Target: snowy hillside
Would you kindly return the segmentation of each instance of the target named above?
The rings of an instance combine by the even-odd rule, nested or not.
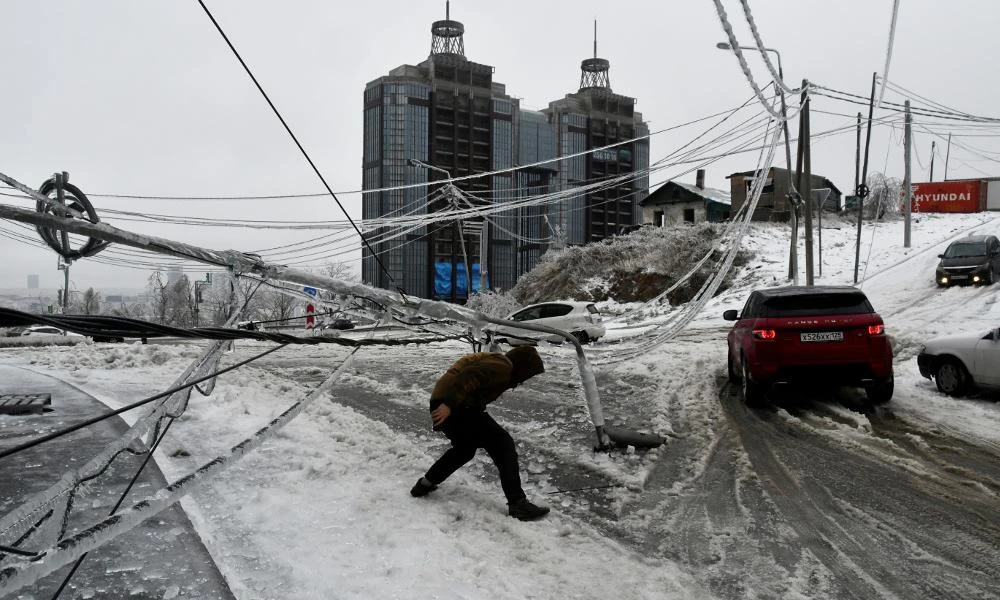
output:
[[[786,284],[788,225],[754,223],[743,245],[754,257],[680,336],[635,360],[613,363],[621,350],[637,344],[683,307],[643,307],[609,322],[609,342],[589,346],[608,422],[664,434],[669,441],[657,451],[593,453],[593,437],[571,349],[543,344],[546,373],[507,393],[490,410],[517,440],[528,498],[554,508],[542,522],[524,523],[508,518],[492,465],[483,453],[427,498],[411,499],[407,490],[448,444],[428,427],[427,398],[434,381],[469,346],[458,343],[363,350],[329,401],[314,405],[271,442],[183,502],[238,598],[794,598],[978,596],[997,594],[997,558],[967,548],[995,548],[1000,532],[979,517],[1000,494],[1000,407],[990,395],[958,400],[943,396],[917,372],[915,355],[927,337],[1000,325],[999,287],[938,290],[932,282],[936,256],[950,240],[973,231],[1000,233],[1000,215],[921,215],[913,224],[913,248],[902,249],[902,221],[864,226],[861,285],[885,320],[896,354],[896,395],[884,415],[866,416],[852,409],[852,396],[823,390],[761,413],[747,412],[725,382],[726,324],[721,311],[741,306],[752,289]],[[170,480],[180,477],[244,439],[321,381],[347,353],[342,348],[326,346],[286,349],[222,378],[210,398],[195,397],[155,457]],[[135,344],[1,350],[5,362],[61,378],[115,407],[160,390],[193,359],[196,345],[167,346]],[[854,232],[850,222],[831,218],[824,222],[822,284],[849,284],[853,278]],[[241,343],[224,362],[235,362],[263,348],[255,343]]]

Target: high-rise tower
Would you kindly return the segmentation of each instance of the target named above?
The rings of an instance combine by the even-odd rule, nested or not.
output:
[[[431,214],[449,209],[449,199],[440,197],[441,180],[497,171],[501,173],[454,182],[476,204],[497,204],[516,201],[525,195],[548,192],[552,171],[542,168],[516,173],[507,170],[519,164],[522,143],[519,137],[522,112],[531,125],[527,128],[534,137],[524,152],[542,157],[553,145],[553,134],[543,114],[520,110],[518,100],[508,95],[504,85],[493,80],[494,67],[466,59],[463,24],[450,18],[450,6],[446,5],[446,19],[432,23],[431,54],[417,65],[402,65],[366,85],[364,99],[363,191],[363,209],[363,219]],[[462,302],[470,291],[464,267],[462,237],[472,266],[472,290],[478,289],[481,235],[468,228],[472,219],[466,219],[467,234],[459,235],[460,228],[455,221],[444,221],[403,231],[387,228],[369,232],[369,241],[394,279],[410,295]],[[540,211],[515,208],[490,216],[487,263],[490,287],[509,289],[520,274],[533,266],[540,254]],[[386,288],[394,287],[366,247],[361,258],[364,282]]]
[[[625,227],[638,223],[641,217],[640,201],[648,195],[649,146],[647,125],[635,108],[636,99],[612,92],[609,75],[610,61],[597,57],[597,29],[595,20],[594,28],[593,57],[581,61],[580,85],[577,92],[550,103],[545,112],[555,127],[558,155],[570,157],[559,161],[558,186],[560,190],[568,190],[590,182],[613,181],[613,185],[599,191],[569,197],[550,208],[549,219],[563,228],[570,244],[580,244],[600,240],[618,233]]]

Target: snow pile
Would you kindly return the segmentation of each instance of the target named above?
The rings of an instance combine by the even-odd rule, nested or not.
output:
[[[644,227],[627,235],[610,237],[600,242],[548,252],[538,266],[519,280],[511,292],[523,304],[550,300],[571,298],[581,300],[613,300],[617,302],[647,301],[667,288],[681,277],[717,243],[725,228],[724,224],[702,223],[697,225],[671,228]],[[711,260],[700,272],[671,296],[671,302],[683,302],[690,298],[712,272],[713,266]]]

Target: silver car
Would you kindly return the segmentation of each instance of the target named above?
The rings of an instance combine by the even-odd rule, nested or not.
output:
[[[530,305],[516,311],[504,318],[509,320],[550,327],[568,332],[575,336],[582,345],[603,337],[606,331],[599,311],[592,302],[559,301],[541,303]],[[499,326],[493,331],[497,338],[513,345],[534,343],[540,340],[555,342],[566,341],[560,336],[509,327]]]

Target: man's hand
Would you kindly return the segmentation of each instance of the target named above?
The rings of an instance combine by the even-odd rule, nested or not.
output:
[[[451,414],[451,408],[446,404],[441,404],[431,412],[432,422],[435,427],[443,423]]]

